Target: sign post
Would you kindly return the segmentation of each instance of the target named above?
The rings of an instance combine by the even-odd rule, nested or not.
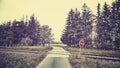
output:
[[[79,55],[81,55],[81,49],[85,44],[84,39],[82,37],[79,42],[80,51]]]

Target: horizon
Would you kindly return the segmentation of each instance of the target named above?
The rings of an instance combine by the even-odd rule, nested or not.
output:
[[[60,42],[60,39],[61,35],[66,23],[66,19],[69,11],[71,10],[69,9],[73,9],[77,8],[81,13],[81,8],[84,3],[86,3],[86,4],[94,14],[96,14],[97,4],[100,3],[101,5],[101,10],[102,8],[102,7],[105,2],[110,5],[111,5],[112,2],[116,0],[93,0],[95,1],[87,0],[70,0],[72,1],[67,0],[63,1],[53,0],[48,1],[48,0],[20,0],[21,1],[13,0],[0,0],[0,23],[2,23],[10,20],[12,21],[16,19],[16,20],[20,20],[24,17],[22,16],[28,16],[28,20],[30,16],[34,13],[37,18],[40,23],[40,25],[49,25],[50,28],[52,28],[52,32],[54,35],[55,40],[56,42]]]

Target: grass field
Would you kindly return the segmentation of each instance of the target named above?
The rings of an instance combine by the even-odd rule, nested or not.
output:
[[[86,49],[82,48],[81,50],[81,54],[95,55],[106,56],[107,56],[110,57],[108,56],[113,57],[120,57],[120,50],[104,50],[90,49]],[[80,51],[80,48],[76,48],[68,47],[64,47],[64,49],[65,49],[71,53],[77,53],[77,55]]]
[[[23,50],[42,50],[40,51],[45,50],[49,50],[49,47],[51,50],[51,47],[49,46],[43,47],[45,46],[0,46],[0,49],[10,49]]]
[[[114,57],[112,56],[116,57],[120,57],[120,51],[105,50],[101,50],[91,49],[81,49],[81,55],[79,55],[80,51],[80,49],[78,48],[64,47],[64,49],[65,49],[71,53],[70,58],[69,56],[69,60],[71,64],[72,68],[119,68],[120,66],[120,61],[107,60],[101,59],[88,58],[83,55],[84,54],[94,55],[95,54],[102,56],[110,56]]]
[[[80,57],[76,54],[72,54],[71,56],[70,54],[69,60],[72,67],[73,68],[119,68],[120,66],[120,62],[118,61],[107,60],[97,59],[85,58],[87,57],[81,56]]]
[[[35,68],[44,58],[49,50],[53,49],[52,48],[48,46],[45,47],[41,46],[14,46],[12,47],[0,47],[0,50],[6,51],[9,50],[14,50],[12,54],[12,52],[8,53],[10,52],[4,52],[0,51],[0,68]],[[33,53],[27,53],[25,52],[24,54],[24,50],[27,51],[33,51]],[[21,53],[17,52],[19,50],[23,50],[23,52]],[[34,51],[38,51],[38,53],[34,53]],[[17,53],[13,53],[16,51]]]

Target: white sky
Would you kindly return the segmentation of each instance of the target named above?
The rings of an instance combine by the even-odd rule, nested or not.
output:
[[[67,15],[71,8],[76,9],[74,8],[78,8],[80,10],[83,4],[86,3],[89,8],[95,13],[96,11],[98,2],[102,4],[100,5],[103,5],[105,1],[109,4],[111,4],[112,1],[115,1],[113,0],[0,0],[0,23],[2,23],[6,21],[12,20],[13,21],[15,19],[19,20],[24,16],[28,16],[28,17],[32,15],[34,13],[37,18],[39,21],[41,25],[49,25],[52,29],[52,31],[54,34],[55,41],[60,41],[60,38],[66,22]]]

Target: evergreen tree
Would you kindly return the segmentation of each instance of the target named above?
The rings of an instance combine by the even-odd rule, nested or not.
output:
[[[97,25],[97,36],[96,41],[97,43],[96,44],[98,48],[103,49],[109,49],[113,48],[112,42],[111,31],[112,33],[112,28],[110,27],[114,26],[110,24],[112,24],[110,17],[111,15],[111,11],[109,7],[105,1],[105,3],[103,7],[103,11],[102,11],[100,16],[100,11],[98,10],[98,14],[97,19],[98,17],[97,22],[98,20]],[[99,9],[99,3],[98,5],[98,9]]]
[[[74,40],[75,36],[74,31],[75,28],[73,27],[75,27],[74,22],[74,13],[73,9],[71,9],[68,15],[66,24],[65,28],[63,32],[64,32],[61,38],[61,40],[63,43],[69,45],[67,46],[72,46],[74,44]]]
[[[68,15],[68,16],[65,28],[62,35],[61,40],[63,43],[68,45],[69,46],[73,46],[77,47],[79,42],[80,35],[78,34],[79,30],[80,25],[79,27],[80,17],[80,13],[77,9],[77,7],[74,12],[73,9],[71,9]]]
[[[112,28],[111,26],[112,30],[111,35],[113,44],[114,46],[114,48],[118,49],[120,46],[120,41],[119,43],[120,39],[120,26],[119,28],[120,24],[120,0],[116,0],[116,1],[112,3],[112,5],[111,18],[110,16],[111,20],[112,24],[111,22]]]
[[[98,3],[97,10],[97,19],[99,19],[101,16],[100,7],[100,3]],[[98,22],[99,22],[100,21],[98,21]]]
[[[102,17],[103,29],[102,31],[103,35],[102,33],[103,42],[102,40],[103,45],[102,43],[103,47],[101,48],[105,49],[109,49],[113,48],[112,43],[111,33],[112,29],[111,26],[114,26],[110,24],[112,24],[110,17],[111,15],[111,9],[110,11],[109,5],[107,5],[106,1],[103,7]],[[112,33],[112,35],[113,35],[113,34]]]
[[[78,48],[79,46],[79,42],[82,37],[83,39],[83,32],[82,34],[83,28],[83,24],[80,14],[80,13],[76,8],[75,13],[75,23],[74,32],[75,36],[74,41],[75,39],[74,43],[75,41],[75,46],[76,44]]]
[[[76,8],[74,12],[71,8],[71,11],[69,12],[66,25],[62,35],[61,40],[63,43],[68,45],[69,46],[73,46],[78,47],[79,41],[81,38],[84,38],[86,43],[86,47],[90,47],[90,46],[92,43],[92,39],[90,35],[92,32],[92,27],[93,17],[92,19],[93,15],[89,9],[86,5],[85,3],[83,6],[83,10],[82,8],[83,11],[81,16],[80,17],[80,13]]]
[[[92,45],[92,39],[91,32],[92,34],[92,29],[93,25],[92,27],[93,20],[94,21],[92,12],[90,10],[84,2],[84,4],[82,8],[82,13],[81,20],[83,21],[80,21],[84,24],[82,26],[84,27],[82,28],[83,30],[82,29],[83,37],[85,41],[86,46],[84,47],[91,47]]]
[[[102,39],[101,40],[102,33],[101,35],[102,27],[102,23],[101,25],[102,22],[100,9],[100,4],[98,2],[97,11],[97,15],[96,28],[97,36],[95,40],[95,41],[97,48],[99,48],[103,45],[101,45]]]
[[[96,43],[98,48],[105,49],[119,49],[120,45],[119,47],[120,43],[119,44],[120,39],[120,30],[119,32],[120,28],[119,25],[120,27],[120,5],[119,7],[120,3],[120,0],[115,0],[117,1],[113,2],[111,8],[109,7],[111,6],[109,6],[105,3],[103,7],[103,11],[101,13],[102,13],[101,16],[99,11],[98,9],[98,12],[97,19],[98,17],[97,22],[98,20],[97,25],[97,34]],[[97,8],[99,9],[99,7]]]

